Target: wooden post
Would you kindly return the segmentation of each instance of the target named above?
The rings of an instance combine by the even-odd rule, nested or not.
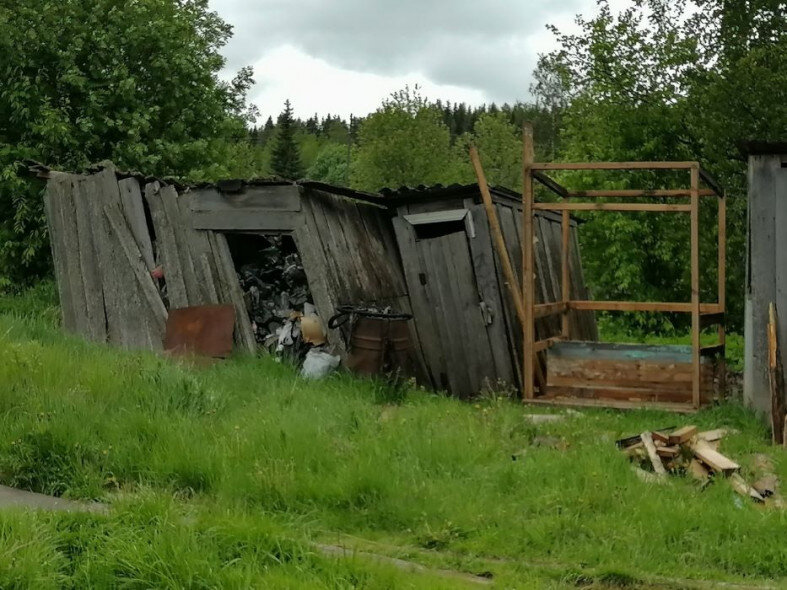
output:
[[[778,319],[776,310],[773,301],[769,305],[769,319],[767,336],[768,346],[768,368],[771,399],[771,414],[772,440],[773,444],[784,444],[784,425],[787,418],[784,395],[784,380],[782,363],[777,334]]]
[[[692,400],[694,408],[699,408],[700,404],[701,369],[700,364],[700,295],[699,272],[699,164],[694,164],[691,168],[691,222],[690,226],[691,242],[690,250],[691,268],[691,303],[692,325]]]
[[[565,306],[561,318],[562,322],[561,327],[561,334],[564,339],[569,339],[569,302],[571,298],[570,293],[570,269],[569,265],[570,231],[570,215],[568,210],[562,210],[562,260],[561,264],[562,274],[562,302]]]
[[[535,334],[534,325],[534,311],[535,299],[533,237],[533,190],[532,167],[534,160],[533,127],[531,123],[524,123],[523,128],[523,243],[522,284],[523,301],[525,308],[525,321],[523,337],[523,391],[525,399],[534,399],[534,366],[536,361],[534,347]]]
[[[514,302],[518,318],[523,328],[525,329],[526,315],[521,293],[519,289],[499,222],[496,210],[491,197],[485,176],[476,147],[471,145],[470,152],[471,160],[477,179],[487,215],[488,222],[495,247],[502,266],[504,275],[512,298]]]
[[[726,195],[720,194],[718,201],[718,302],[722,313],[726,313]],[[719,344],[725,348],[719,360],[719,393],[720,397],[726,397],[726,334],[724,320],[718,324],[718,334]]]

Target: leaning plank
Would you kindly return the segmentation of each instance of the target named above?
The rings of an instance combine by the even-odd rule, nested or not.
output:
[[[204,302],[200,285],[198,281],[191,254],[190,244],[186,233],[189,228],[185,227],[184,219],[181,215],[178,203],[178,193],[173,185],[161,186],[160,193],[162,204],[177,245],[178,261],[186,289],[189,305],[198,305]]]
[[[772,301],[769,305],[769,317],[767,337],[768,343],[768,366],[771,406],[771,418],[772,440],[773,444],[784,444],[784,425],[787,418],[787,408],[785,404],[785,391],[784,376],[781,358],[781,352],[777,336],[778,318],[774,303]]]
[[[155,267],[152,245],[148,228],[140,187],[136,178],[126,178],[118,182],[123,213],[148,271],[152,271]]]
[[[712,448],[705,441],[698,441],[692,445],[692,449],[696,457],[699,459],[714,471],[729,474],[739,470],[739,465]]]
[[[236,314],[235,337],[238,347],[245,352],[252,353],[256,352],[256,341],[235,269],[227,241],[224,235],[219,233],[210,233],[209,237],[219,274],[219,279],[222,284],[222,289],[229,297],[228,303],[234,304]]]
[[[103,248],[97,248],[97,253],[102,264],[102,278],[105,306],[107,312],[109,343],[129,349],[147,349],[155,344],[151,340],[149,331],[140,319],[143,315],[143,305],[133,272],[129,267],[121,245],[119,236],[114,232],[104,214],[104,207],[109,206],[116,207],[119,212],[122,208],[119,187],[114,169],[106,168],[92,176],[95,180],[96,196],[92,209],[97,234],[102,236]]]
[[[192,229],[190,220],[192,213],[190,209],[192,194],[186,193],[179,196],[176,200],[182,222],[187,245],[200,289],[198,304],[218,304],[219,302],[215,283],[218,275],[215,266],[210,263],[213,258],[206,231]]]
[[[97,229],[92,221],[91,208],[94,204],[89,199],[84,178],[74,181],[74,201],[79,241],[79,261],[81,278],[83,285],[87,317],[87,331],[85,335],[89,340],[97,342],[107,342],[107,323],[102,282],[102,278],[97,255],[94,233]]]
[[[138,320],[145,323],[150,322],[150,326],[156,333],[158,337],[154,343],[159,344],[155,348],[161,347],[168,314],[154,282],[144,263],[144,257],[136,246],[135,238],[125,223],[121,212],[109,203],[104,208],[104,212],[112,229],[119,241],[128,266],[132,271],[137,282],[138,288],[142,295],[147,307],[147,313]]]
[[[640,435],[653,467],[655,473],[660,476],[666,476],[666,471],[660,457],[658,456],[656,448],[653,441],[651,433],[646,431]]]
[[[166,214],[160,193],[160,186],[158,182],[146,184],[145,191],[145,198],[150,209],[155,231],[156,241],[157,263],[163,267],[164,276],[170,308],[188,307],[189,303],[186,289],[179,261],[178,251],[174,233]]]
[[[71,180],[69,175],[59,174],[49,180],[44,197],[45,210],[52,254],[53,263],[58,290],[61,310],[62,324],[67,331],[73,332],[77,330],[77,324],[74,297],[80,295],[74,293],[70,284],[67,260],[68,254],[64,236],[67,230],[64,226],[61,208],[63,197],[66,191],[71,191]]]

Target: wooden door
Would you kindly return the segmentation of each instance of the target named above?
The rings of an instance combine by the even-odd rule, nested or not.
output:
[[[453,395],[467,397],[488,389],[501,388],[501,382],[511,383],[513,373],[493,255],[485,218],[474,223],[469,209],[436,212],[430,217],[424,214],[395,217],[394,224],[419,337],[431,379],[436,388],[448,390]]]

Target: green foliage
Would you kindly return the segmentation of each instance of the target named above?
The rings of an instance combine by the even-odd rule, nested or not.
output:
[[[349,147],[335,143],[330,143],[321,149],[312,165],[307,173],[308,178],[340,186],[345,186],[349,185]]]
[[[0,6],[0,251],[0,286],[26,281],[47,270],[45,229],[41,200],[42,183],[16,178],[15,159],[34,158],[54,167],[75,170],[104,159],[112,159],[120,168],[144,170],[146,174],[184,176],[196,179],[228,175],[242,168],[236,161],[248,159],[245,141],[245,95],[252,82],[250,69],[243,69],[231,83],[220,82],[218,75],[225,62],[218,52],[230,36],[230,27],[208,8],[208,0],[153,0],[119,3],[109,0],[33,0]]]
[[[487,180],[490,184],[503,186],[508,188],[521,190],[523,169],[522,162],[523,150],[522,146],[521,131],[510,122],[508,116],[502,112],[491,114],[484,114],[480,116],[475,124],[472,135],[465,138],[466,143],[474,143],[479,151]],[[467,159],[467,149],[464,145],[459,158]],[[474,182],[475,178],[470,170],[470,182]]]
[[[644,0],[615,15],[606,1],[599,2],[598,12],[590,18],[579,18],[580,33],[557,36],[562,48],[541,58],[535,88],[543,101],[567,96],[570,102],[563,114],[560,157],[569,160],[699,160],[728,190],[728,303],[732,325],[738,328],[742,325],[745,237],[745,163],[737,143],[748,138],[781,140],[787,124],[785,40],[784,6],[771,0],[761,0],[745,5],[714,0],[702,0],[695,11],[689,11],[685,1]],[[634,298],[687,301],[689,296],[687,220],[664,215],[607,215],[593,217],[580,231],[587,276],[597,298]],[[561,179],[573,188],[686,188],[689,178],[651,174],[630,173],[614,175],[566,174]],[[715,281],[715,218],[709,206],[703,205],[700,249],[702,261],[701,289],[706,300],[712,300]],[[671,326],[639,313],[632,322],[641,327],[671,330]],[[679,325],[686,318],[672,318]]]
[[[395,93],[374,113],[368,116],[360,125],[357,150],[353,156],[351,176],[353,186],[365,190],[376,191],[383,187],[417,186],[451,182],[455,170],[450,131],[444,123],[439,109],[419,94],[417,87],[412,89],[407,88]]]
[[[271,169],[274,174],[283,178],[292,179],[299,179],[302,175],[302,168],[300,152],[295,136],[295,122],[293,118],[292,108],[289,100],[286,100],[284,111],[278,116],[276,135],[273,141],[273,146],[271,158]]]

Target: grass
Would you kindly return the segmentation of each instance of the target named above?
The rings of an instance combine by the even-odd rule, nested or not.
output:
[[[689,418],[653,411],[585,411],[562,422],[535,426],[522,418],[535,411],[500,397],[465,403],[418,390],[391,404],[382,385],[338,374],[319,382],[302,381],[291,367],[268,358],[237,358],[208,368],[194,369],[149,354],[123,352],[87,343],[59,332],[51,285],[0,301],[0,482],[10,485],[71,498],[100,500],[114,505],[109,516],[0,512],[0,587],[180,587],[407,588],[457,587],[458,582],[361,559],[339,560],[321,555],[313,543],[345,543],[362,550],[410,559],[434,567],[473,573],[491,572],[499,587],[546,588],[583,587],[686,587],[663,578],[753,582],[787,578],[787,548],[782,537],[787,515],[740,501],[722,481],[702,491],[689,479],[674,477],[666,487],[639,482],[614,446],[614,439],[650,428],[695,423],[702,428],[733,427],[740,431],[724,440],[722,450],[742,464],[744,476],[751,476],[753,453],[771,455],[783,481],[787,471],[781,452],[769,446],[767,429],[750,412],[733,403],[705,410]],[[565,450],[533,444],[538,435],[565,440]]]

